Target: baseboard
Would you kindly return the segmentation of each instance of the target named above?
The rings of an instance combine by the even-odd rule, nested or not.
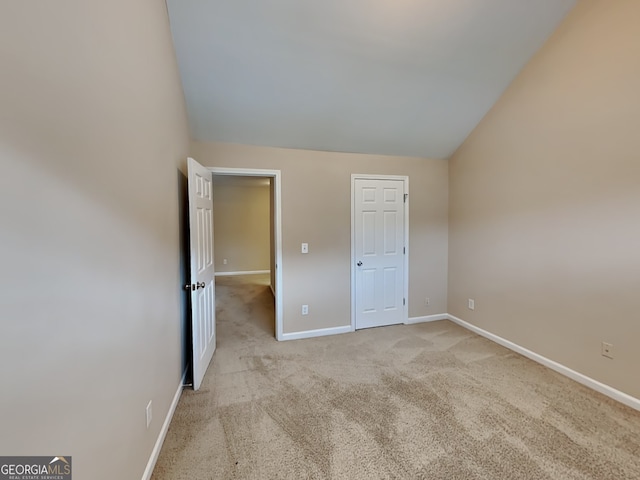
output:
[[[450,318],[448,314],[437,314],[435,315],[423,316],[417,317],[413,317],[409,318],[405,323],[406,325],[422,323],[431,322],[442,320],[446,320]]]
[[[543,365],[575,381],[609,397],[634,409],[640,411],[640,400],[580,373],[521,346],[469,323],[459,318],[449,314],[448,318],[455,323],[471,331]]]
[[[293,340],[309,338],[332,335],[347,333],[349,333],[353,331],[350,325],[347,326],[335,327],[290,333],[284,333],[282,336],[282,340]]]
[[[170,424],[176,409],[183,390],[183,386],[186,380],[187,371],[185,370],[179,385],[161,429],[143,475],[142,480],[150,480],[157,461],[164,441],[166,437]]]
[[[257,270],[253,271],[247,271],[225,272],[215,272],[215,276],[231,276],[244,275],[265,274],[269,274],[271,270]]]

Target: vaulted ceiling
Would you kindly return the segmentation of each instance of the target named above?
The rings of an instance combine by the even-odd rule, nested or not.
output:
[[[521,69],[555,29],[577,0],[166,0],[187,104],[192,138],[200,140],[307,149],[442,158],[448,158],[466,138]]]

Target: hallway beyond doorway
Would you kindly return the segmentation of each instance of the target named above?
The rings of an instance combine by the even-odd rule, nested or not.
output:
[[[270,274],[264,274],[229,276],[216,276],[216,290],[217,294],[216,315],[218,322],[218,347],[224,348],[229,345],[248,338],[267,335],[274,339],[275,332],[274,298],[270,288]]]

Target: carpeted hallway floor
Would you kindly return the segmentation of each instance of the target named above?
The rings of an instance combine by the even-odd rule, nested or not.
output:
[[[372,329],[344,335],[278,343],[274,338],[273,299],[264,276],[217,278],[217,350],[200,392],[184,391],[153,475],[152,480],[267,479],[532,479],[586,479],[603,480],[640,479],[640,413],[628,408],[447,321]]]

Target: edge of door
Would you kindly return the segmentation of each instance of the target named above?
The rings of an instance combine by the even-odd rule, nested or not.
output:
[[[283,340],[283,307],[282,274],[283,270],[282,259],[281,195],[281,170],[238,168],[208,167],[213,175],[251,176],[268,177],[274,179],[274,191],[275,195],[274,216],[275,250],[275,266],[276,270],[275,279],[275,312],[276,322],[275,329],[276,339],[279,341]]]
[[[399,180],[403,182],[405,195],[407,195],[407,199],[404,203],[404,234],[406,253],[404,256],[404,275],[403,296],[406,300],[403,310],[402,324],[408,324],[408,318],[409,298],[408,294],[409,274],[409,195],[409,176],[395,175],[363,174],[351,174],[351,264],[350,268],[351,274],[351,331],[356,331],[356,287],[355,250],[355,183],[357,179]]]

